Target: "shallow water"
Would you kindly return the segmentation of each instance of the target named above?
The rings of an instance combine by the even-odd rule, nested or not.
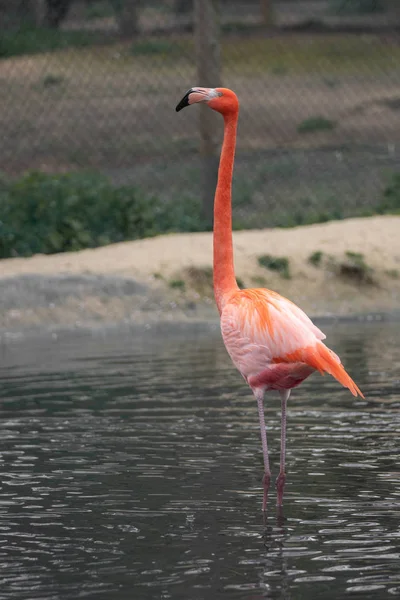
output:
[[[115,600],[189,599],[194,600],[289,598],[335,599],[349,596],[370,599],[400,597],[400,471],[399,464],[400,396],[400,322],[325,325],[329,344],[339,355],[367,397],[360,402],[329,377],[313,376],[294,392],[289,402],[286,499],[282,515],[275,512],[273,492],[265,524],[261,512],[262,458],[256,404],[222,347],[217,329],[206,327],[136,331],[89,336],[30,339],[4,343],[0,348],[2,401],[0,411],[0,599],[74,599],[84,597]],[[273,394],[267,398],[266,414],[273,471],[277,475],[279,459],[279,399]]]

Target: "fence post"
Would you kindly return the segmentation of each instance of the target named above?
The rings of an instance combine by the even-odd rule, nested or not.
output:
[[[194,6],[195,12],[195,37],[197,61],[197,74],[198,80],[197,85],[205,87],[221,87],[221,69],[219,37],[219,22],[217,12],[217,0],[195,0]],[[204,105],[200,105],[199,125],[201,141],[202,175],[202,201],[203,215],[208,226],[212,226],[213,218],[213,202],[218,170],[217,138],[216,132],[221,130],[218,115]]]

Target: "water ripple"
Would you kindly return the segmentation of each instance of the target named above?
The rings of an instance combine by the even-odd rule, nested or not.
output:
[[[303,597],[331,599],[353,594],[368,600],[393,597],[400,593],[398,563],[400,556],[400,471],[398,467],[400,418],[398,323],[326,327],[330,342],[366,394],[366,401],[357,401],[331,379],[314,376],[293,392],[289,407],[287,463],[288,475],[284,516],[275,510],[272,492],[269,515],[264,523],[260,510],[262,461],[255,401],[232,368],[217,333],[207,330],[167,331],[160,337],[145,333],[60,340],[30,340],[2,345],[0,375],[2,385],[0,463],[0,600],[66,599],[84,596],[108,600],[170,598],[248,599]],[[280,414],[278,398],[271,396],[265,406],[274,475],[279,465]]]

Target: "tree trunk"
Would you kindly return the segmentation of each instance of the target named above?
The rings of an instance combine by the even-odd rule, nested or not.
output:
[[[262,23],[265,27],[271,27],[274,23],[273,0],[260,0],[261,17]]]
[[[219,34],[219,24],[217,12],[217,0],[195,0],[195,33],[197,68],[198,81],[196,85],[215,88],[221,86],[221,78]],[[201,141],[202,171],[202,199],[203,215],[208,226],[212,226],[213,218],[213,203],[218,171],[218,143],[216,133],[222,130],[219,116],[204,105],[200,105],[200,122],[199,122]]]

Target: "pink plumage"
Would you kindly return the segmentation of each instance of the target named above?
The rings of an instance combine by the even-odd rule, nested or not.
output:
[[[363,395],[341,366],[340,359],[321,342],[327,336],[317,328],[303,311],[293,303],[275,292],[265,289],[247,289],[234,292],[224,306],[221,315],[221,329],[224,342],[232,361],[254,391],[258,388],[281,390],[294,388],[316,370],[329,372],[355,395]]]

